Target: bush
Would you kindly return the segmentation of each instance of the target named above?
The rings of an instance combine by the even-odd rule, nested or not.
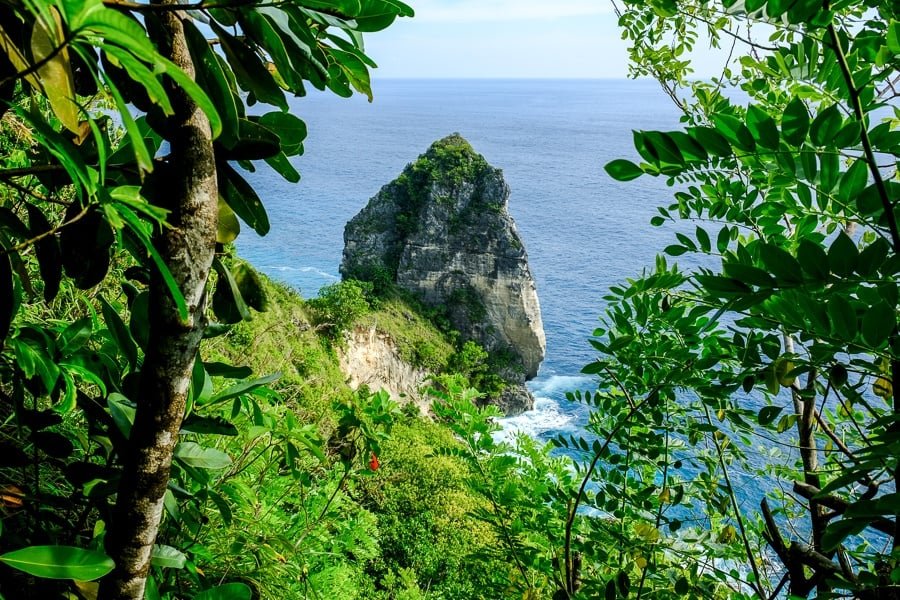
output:
[[[370,296],[373,290],[373,283],[350,279],[323,287],[320,291],[318,297],[309,302],[310,307],[314,310],[318,326],[329,331],[333,337],[337,337],[341,332],[345,331],[359,318],[371,310]]]

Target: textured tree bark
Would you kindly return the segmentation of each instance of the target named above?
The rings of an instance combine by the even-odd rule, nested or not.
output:
[[[174,450],[182,421],[193,364],[203,332],[206,285],[214,254],[217,223],[217,190],[211,132],[207,117],[180,89],[169,89],[175,114],[169,122],[171,156],[165,171],[163,202],[169,210],[168,227],[153,240],[185,297],[190,315],[186,322],[181,320],[176,307],[158,273],[154,274],[150,287],[150,339],[141,374],[141,391],[124,471],[118,491],[115,509],[106,540],[107,553],[116,561],[116,568],[101,584],[99,600],[143,600],[152,550],[158,533]],[[161,14],[151,33],[161,52],[193,78],[194,69],[184,38],[181,13],[172,11]],[[162,0],[160,4],[172,4],[173,0]]]

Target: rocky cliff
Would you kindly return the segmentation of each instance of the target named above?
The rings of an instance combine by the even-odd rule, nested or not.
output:
[[[360,326],[346,333],[343,346],[337,351],[340,369],[348,376],[348,383],[354,390],[365,384],[371,390],[385,390],[395,399],[405,398],[406,402],[412,402],[418,407],[421,414],[426,415],[430,413],[430,401],[423,395],[423,390],[432,374],[422,368],[414,366],[403,358],[393,338],[373,325],[368,327]]]
[[[509,189],[500,170],[490,166],[460,135],[454,134],[437,142],[382,190],[345,226],[342,274],[345,278],[393,282],[431,306],[441,308],[464,339],[479,341],[502,365],[500,374],[511,384],[498,403],[509,415],[530,408],[533,402],[523,383],[536,375],[543,358],[546,344],[534,281],[529,268],[526,251],[508,210]]]

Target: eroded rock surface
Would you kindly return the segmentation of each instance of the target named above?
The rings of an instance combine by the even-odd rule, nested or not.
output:
[[[455,329],[459,330],[463,338],[477,341],[504,365],[499,372],[511,385],[497,402],[509,415],[531,408],[534,402],[523,383],[537,374],[546,346],[537,293],[522,240],[508,211],[509,189],[500,170],[489,165],[460,135],[454,134],[434,143],[429,150],[386,186],[345,226],[342,273],[345,278],[392,281],[431,306],[443,308]]]

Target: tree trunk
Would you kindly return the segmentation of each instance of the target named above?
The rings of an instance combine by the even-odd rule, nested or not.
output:
[[[182,421],[193,365],[202,336],[207,281],[214,253],[217,224],[217,190],[211,132],[207,116],[180,90],[173,87],[169,90],[175,114],[169,121],[170,155],[163,182],[165,207],[171,211],[168,219],[169,227],[156,236],[154,242],[185,297],[190,315],[186,322],[181,320],[176,307],[159,274],[155,273],[150,286],[150,331],[149,344],[141,373],[141,390],[124,471],[118,491],[115,509],[106,540],[106,550],[116,563],[116,568],[101,584],[99,600],[143,600],[151,553],[158,533],[174,450]],[[162,53],[190,76],[194,77],[194,68],[185,41],[180,12],[162,12],[151,35]],[[160,4],[172,4],[174,0],[162,0]]]

